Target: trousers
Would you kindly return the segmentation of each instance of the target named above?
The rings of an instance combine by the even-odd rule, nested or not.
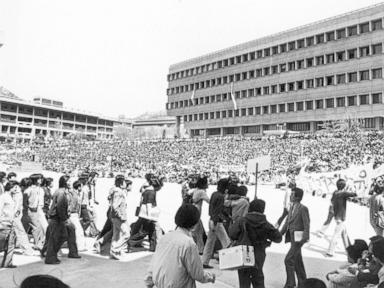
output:
[[[13,257],[16,241],[16,235],[13,227],[6,227],[8,228],[4,228],[0,229],[0,251],[4,251],[3,260],[2,258],[1,267],[5,268],[12,265]]]
[[[84,231],[80,222],[79,214],[77,213],[72,213],[70,216],[70,220],[72,224],[73,224],[75,228],[76,242],[78,250],[85,250],[86,248],[86,242],[84,234]]]
[[[202,259],[203,264],[208,265],[210,260],[212,256],[216,241],[218,238],[222,246],[222,248],[225,248],[229,246],[230,242],[230,240],[224,227],[223,223],[217,223],[215,224],[211,219],[209,222],[209,230],[206,243],[204,249]]]
[[[259,249],[255,247],[254,246],[255,252],[255,261],[256,267],[251,267],[243,269],[239,269],[238,271],[239,285],[240,288],[250,288],[252,284],[252,288],[265,288],[264,281],[263,266],[266,258],[265,249]]]
[[[335,230],[328,249],[328,254],[333,255],[335,251],[336,246],[339,238],[341,237],[342,238],[345,249],[349,246],[349,242],[345,224],[345,222],[341,220],[336,220],[336,225]]]
[[[129,238],[129,227],[127,221],[124,220],[124,221],[117,218],[112,218],[111,220],[113,225],[112,232],[111,248],[110,253],[112,255],[116,255],[116,256],[120,255],[122,250],[127,244],[127,242]]]
[[[286,272],[287,277],[285,286],[286,288],[291,287],[289,288],[294,287],[296,286],[295,275],[296,274],[298,281],[298,287],[300,287],[301,286],[303,281],[307,278],[305,269],[302,257],[301,249],[303,244],[296,242],[291,242],[291,246],[285,258],[285,262]]]

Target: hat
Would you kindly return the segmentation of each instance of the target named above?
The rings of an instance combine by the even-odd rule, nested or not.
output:
[[[185,204],[180,207],[176,213],[175,218],[175,224],[179,227],[189,229],[191,228],[197,224],[200,218],[200,213],[198,209],[192,204]]]

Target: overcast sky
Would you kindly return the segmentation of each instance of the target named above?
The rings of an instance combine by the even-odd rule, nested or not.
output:
[[[114,117],[123,114],[130,118],[148,111],[165,110],[167,84],[166,77],[170,65],[184,60],[278,32],[381,2],[369,0],[153,0],[0,0],[0,29],[4,34],[5,44],[0,50],[0,84],[24,99],[31,100],[35,95],[63,101],[65,106],[98,113]]]

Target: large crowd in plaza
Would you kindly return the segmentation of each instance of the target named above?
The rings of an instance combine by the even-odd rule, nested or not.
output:
[[[223,138],[191,140],[124,141],[92,142],[60,140],[44,144],[19,144],[18,149],[6,156],[26,160],[39,160],[45,169],[58,172],[62,175],[59,180],[58,187],[53,187],[53,181],[40,173],[21,179],[14,173],[0,172],[0,237],[3,253],[2,267],[14,268],[13,255],[16,246],[24,255],[40,254],[46,264],[60,264],[60,250],[64,242],[68,242],[69,258],[81,258],[81,252],[86,249],[85,236],[94,238],[93,250],[98,254],[107,247],[111,259],[120,260],[143,245],[143,241],[148,241],[150,251],[154,252],[145,280],[146,287],[195,287],[195,282],[215,282],[216,276],[211,271],[210,261],[215,251],[236,245],[251,246],[254,250],[252,266],[237,268],[240,287],[265,287],[262,268],[267,257],[266,248],[285,239],[291,245],[284,262],[287,278],[284,288],[326,287],[322,280],[307,277],[301,253],[302,246],[310,241],[310,211],[300,202],[306,193],[295,182],[295,171],[302,158],[310,159],[307,169],[311,171],[336,171],[347,168],[353,164],[375,163],[380,165],[383,161],[384,143],[382,133],[371,132],[366,134],[345,133],[289,136],[258,139],[252,138]],[[375,232],[368,243],[360,239],[349,239],[346,224],[346,201],[358,196],[355,192],[350,190],[344,179],[337,180],[337,189],[332,194],[327,218],[317,235],[322,238],[332,220],[337,224],[325,256],[333,257],[338,240],[342,240],[349,264],[327,274],[328,287],[384,287],[384,177],[377,176],[371,187],[371,195],[369,200],[370,224]],[[287,178],[282,214],[277,223],[269,223],[264,212],[266,204],[262,199],[250,200],[247,196],[247,184],[250,176],[243,171],[232,173],[236,166],[245,166],[247,159],[266,154],[271,155],[272,161],[271,168],[263,177],[271,179],[275,174],[285,174]],[[164,181],[180,183],[180,199],[182,203],[175,216],[176,230],[166,233],[160,228],[156,194],[162,189]],[[94,210],[97,178],[112,172],[115,184],[109,189],[107,219],[102,230],[98,230],[94,222]],[[145,184],[140,188],[141,198],[137,211],[127,209],[127,193],[132,189],[132,177],[145,177]],[[200,217],[203,205],[209,205],[209,228],[206,232]],[[209,183],[215,183],[217,190],[209,198],[207,191]],[[136,223],[128,223],[128,214],[138,216]]]

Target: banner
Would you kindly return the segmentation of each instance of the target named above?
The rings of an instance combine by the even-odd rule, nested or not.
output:
[[[354,165],[347,169],[333,172],[313,173],[309,173],[305,172],[305,166],[301,171],[296,180],[297,185],[306,191],[311,193],[314,192],[319,196],[326,194],[332,194],[336,189],[336,183],[339,178],[346,180],[347,184],[347,190],[356,192],[358,196],[364,198],[369,197],[369,191],[375,172],[374,174],[373,164],[367,164],[365,165]]]
[[[256,163],[258,163],[258,171],[261,172],[259,171],[269,170],[271,166],[271,159],[270,155],[264,155],[266,156],[261,156],[253,159],[249,159],[247,162],[247,172],[250,173],[256,173]]]

